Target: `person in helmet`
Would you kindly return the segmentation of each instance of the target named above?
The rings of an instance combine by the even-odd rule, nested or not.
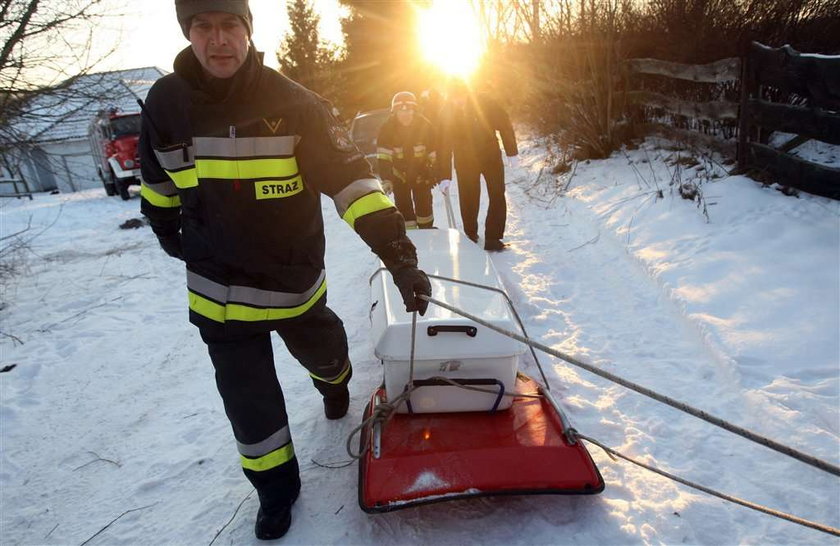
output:
[[[327,305],[324,222],[321,205],[322,194],[334,200],[336,211],[387,266],[410,311],[424,312],[431,289],[427,276],[417,268],[416,250],[405,232],[404,220],[382,190],[369,165],[323,98],[266,66],[251,41],[253,19],[247,0],[175,0],[177,20],[190,44],[175,59],[173,72],[155,81],[144,104],[139,148],[142,172],[141,209],[165,253],[184,262],[190,317],[207,347],[244,474],[258,492],[259,504],[254,530],[257,539],[276,539],[286,534],[292,522],[292,506],[302,488],[285,398],[275,370],[271,332],[277,332],[320,394],[294,401],[293,408],[322,399],[325,419],[341,419],[351,403],[348,385],[352,375],[347,336],[342,321]]]
[[[435,159],[434,142],[434,132],[431,123],[417,111],[417,101],[414,93],[403,91],[395,94],[391,103],[391,114],[380,129],[377,140],[377,153],[380,175],[385,185],[392,188],[396,207],[404,217],[407,229],[417,228],[422,229],[432,228],[434,222],[431,189],[434,183],[432,167]]]

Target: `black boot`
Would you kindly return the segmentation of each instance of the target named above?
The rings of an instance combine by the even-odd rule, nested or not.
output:
[[[256,520],[255,527],[255,534],[258,539],[263,540],[271,540],[278,539],[284,536],[290,528],[291,522],[291,509],[299,494],[299,488],[290,502],[272,503],[261,501]]]
[[[257,539],[264,540],[272,540],[281,538],[286,534],[291,524],[291,504],[277,509],[270,513],[261,507],[258,512],[255,527],[255,533]]]
[[[345,416],[349,407],[349,391],[345,384],[344,389],[338,389],[323,398],[324,402],[324,409],[326,418],[332,420],[339,419]]]

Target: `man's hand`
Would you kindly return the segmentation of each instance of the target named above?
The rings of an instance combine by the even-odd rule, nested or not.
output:
[[[428,306],[428,302],[420,298],[419,295],[431,296],[431,287],[430,282],[427,276],[423,271],[412,265],[405,265],[392,272],[393,279],[395,284],[399,290],[405,305],[407,312],[417,311],[421,316],[425,314]]]
[[[389,180],[382,180],[381,185],[382,187],[382,191],[386,194],[391,194],[393,191],[393,183]]]
[[[447,194],[448,194],[449,188],[451,184],[451,180],[449,179],[444,179],[439,182],[438,187],[442,193]]]
[[[182,252],[181,238],[179,233],[173,233],[175,234],[163,235],[159,235],[158,238],[159,243],[163,250],[170,256],[182,260],[184,259]]]

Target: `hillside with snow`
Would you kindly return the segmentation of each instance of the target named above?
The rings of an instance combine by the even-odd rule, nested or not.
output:
[[[698,157],[651,140],[604,160],[581,163],[557,176],[540,140],[524,142],[521,165],[508,171],[508,249],[491,257],[531,337],[553,348],[837,465],[840,451],[840,202],[803,194],[795,198],[742,176],[728,176],[716,157]],[[123,203],[99,190],[0,201],[0,241],[4,247],[0,328],[0,513],[0,544],[256,544],[252,526],[259,501],[240,471],[238,454],[214,383],[212,366],[196,329],[188,323],[183,265],[163,254],[149,228],[119,229],[120,224],[139,216],[139,197]],[[380,515],[365,515],[357,505],[357,465],[346,464],[345,438],[360,421],[367,398],[383,377],[369,337],[368,277],[377,267],[376,258],[324,200],[330,306],[345,320],[354,367],[349,415],[329,423],[306,371],[290,357],[279,337],[274,338],[276,368],[285,394],[303,485],[284,544],[835,544],[827,535],[705,495],[588,447],[607,484],[602,495],[584,497],[502,497],[437,504]],[[834,527],[840,527],[840,479],[747,441],[547,355],[538,354],[552,388],[578,430],[623,453],[713,489]],[[447,226],[442,195],[435,191],[436,226]],[[521,368],[536,376],[534,360],[526,355]],[[681,197],[679,187],[695,189],[693,201]]]

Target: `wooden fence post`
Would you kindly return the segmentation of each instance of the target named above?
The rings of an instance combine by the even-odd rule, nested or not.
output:
[[[752,76],[753,71],[752,62],[753,42],[748,47],[742,59],[741,65],[740,94],[739,120],[738,127],[739,134],[736,154],[737,158],[737,172],[742,173],[746,171],[748,160],[748,147],[750,124],[749,100],[753,92],[754,80]]]

